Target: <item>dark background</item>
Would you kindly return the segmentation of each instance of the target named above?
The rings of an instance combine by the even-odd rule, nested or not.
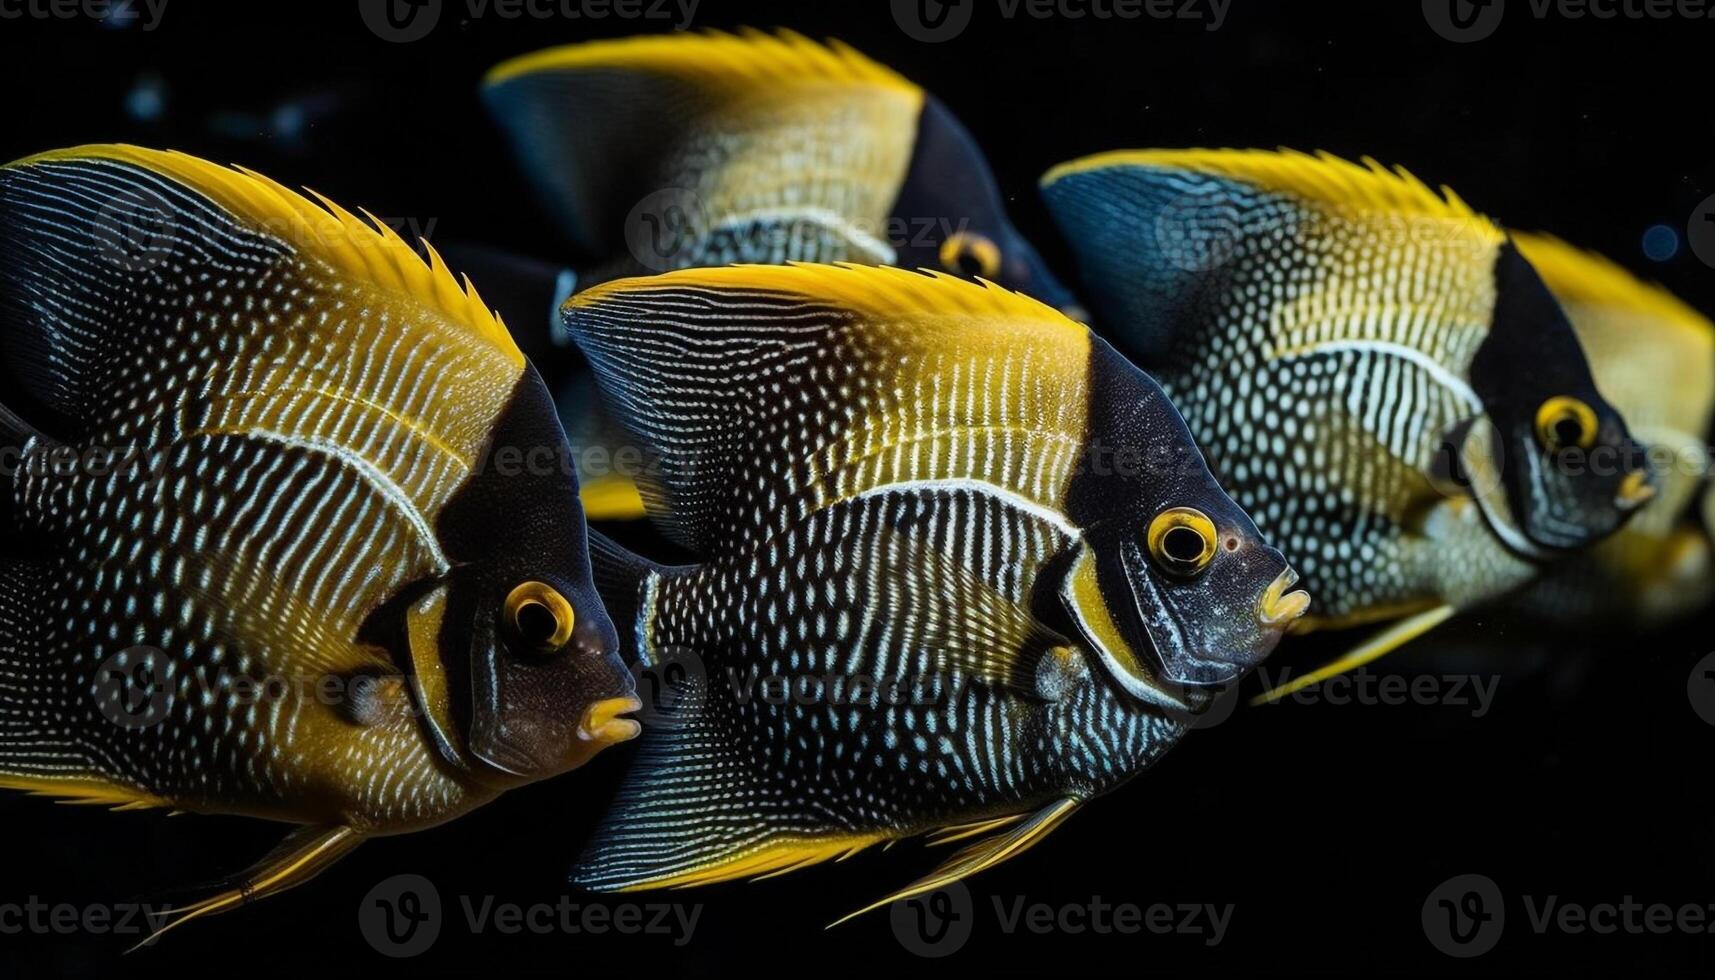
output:
[[[306,888],[175,934],[158,947],[117,959],[126,942],[94,936],[0,936],[0,977],[152,970],[241,976],[520,975],[888,974],[948,969],[1022,974],[1489,973],[1711,975],[1715,936],[1533,935],[1520,895],[1580,902],[1715,903],[1714,731],[1692,712],[1685,689],[1691,665],[1712,649],[1709,615],[1663,635],[1550,631],[1487,614],[1465,620],[1377,666],[1379,673],[1473,672],[1505,678],[1487,717],[1460,706],[1296,705],[1247,711],[1189,738],[1152,771],[1087,808],[1043,846],[969,883],[979,911],[975,934],[952,960],[917,959],[898,943],[884,912],[825,933],[824,924],[928,869],[939,857],[912,844],[767,882],[638,897],[705,903],[694,940],[680,949],[661,936],[471,936],[454,896],[491,894],[504,902],[553,902],[628,758],[614,750],[572,777],[522,791],[436,832],[372,842]],[[919,44],[897,29],[886,3],[702,2],[695,27],[781,26],[844,39],[938,93],[987,147],[1018,224],[1071,279],[1033,185],[1049,165],[1093,151],[1132,146],[1292,146],[1403,163],[1515,227],[1549,229],[1661,280],[1704,310],[1715,310],[1715,274],[1684,249],[1664,263],[1643,256],[1642,233],[1658,223],[1683,231],[1715,182],[1708,68],[1715,21],[1538,21],[1519,0],[1492,39],[1456,46],[1431,32],[1416,1],[1279,3],[1237,0],[1219,32],[1195,22],[1003,19],[983,0],[969,30],[948,44]],[[522,184],[475,94],[481,72],[502,58],[559,42],[666,29],[660,22],[470,19],[456,0],[427,39],[398,45],[375,37],[351,3],[169,3],[154,32],[58,19],[0,19],[0,159],[90,141],[132,141],[244,164],[383,216],[411,219],[436,242],[483,241],[554,259],[565,249]],[[242,868],[277,839],[277,828],[234,818],[108,813],[8,795],[1,800],[0,902],[111,902],[145,897]],[[988,898],[1037,902],[1236,903],[1227,941],[1211,950],[1192,936],[1001,934]],[[431,878],[449,908],[439,943],[416,960],[384,960],[360,936],[356,908],[372,885],[400,872]],[[1419,913],[1431,889],[1460,873],[1488,874],[1506,892],[1508,924],[1498,948],[1475,961],[1447,959],[1426,940]],[[127,97],[152,76],[165,96],[154,119],[127,108]],[[1312,662],[1332,647],[1317,639],[1286,644],[1274,662]]]

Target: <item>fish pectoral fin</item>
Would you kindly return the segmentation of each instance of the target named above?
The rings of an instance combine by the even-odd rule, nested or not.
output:
[[[1068,797],[1058,800],[1003,833],[984,839],[959,850],[929,874],[907,886],[830,924],[827,928],[831,929],[861,915],[895,902],[933,891],[1003,862],[1035,845],[1062,823],[1082,804],[1083,800]]]
[[[1305,688],[1358,668],[1389,654],[1444,622],[1457,611],[1450,605],[1441,605],[1404,618],[1335,660],[1309,673],[1280,685],[1252,698],[1249,704],[1255,706],[1275,702]]]
[[[579,497],[588,520],[638,520],[648,515],[642,491],[637,482],[623,475],[612,474],[589,480],[580,486]]]
[[[151,918],[152,933],[132,950],[152,944],[167,932],[198,918],[227,912],[259,899],[291,889],[310,880],[356,848],[364,839],[362,834],[347,826],[307,826],[296,829],[270,853],[238,876],[222,884],[214,894],[187,905],[172,908]]]

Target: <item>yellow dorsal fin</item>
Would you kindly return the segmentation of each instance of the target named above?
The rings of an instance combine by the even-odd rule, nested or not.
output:
[[[691,34],[656,35],[590,42],[546,49],[505,61],[487,73],[486,86],[538,71],[623,70],[651,72],[683,79],[709,89],[728,92],[811,83],[840,83],[878,86],[918,94],[921,90],[897,73],[836,40],[823,45],[789,30],[769,33],[747,28],[736,35],[719,31]]]
[[[893,320],[947,317],[987,317],[1029,322],[1081,340],[1088,329],[1041,302],[983,280],[975,282],[932,270],[913,271],[895,267],[836,264],[793,263],[785,265],[748,264],[680,270],[657,276],[612,280],[574,295],[567,305],[580,308],[629,292],[686,287],[790,293],[810,301],[840,306],[866,316],[885,316]]]
[[[1521,254],[1536,270],[1552,293],[1562,302],[1625,309],[1653,316],[1706,338],[1715,337],[1715,324],[1660,285],[1643,280],[1599,253],[1579,248],[1549,234],[1513,232],[1512,239]]]
[[[1470,208],[1449,188],[1443,187],[1439,194],[1402,167],[1390,169],[1366,156],[1359,164],[1320,150],[1313,155],[1294,150],[1218,149],[1185,149],[1125,150],[1098,154],[1059,165],[1046,174],[1041,183],[1048,184],[1071,174],[1117,166],[1162,167],[1200,172],[1241,181],[1265,191],[1289,195],[1335,209],[1410,215],[1469,224],[1474,233],[1497,245],[1505,236],[1493,221]]]
[[[450,320],[503,351],[521,365],[523,357],[498,317],[486,307],[467,277],[461,284],[425,240],[426,261],[389,228],[372,218],[367,223],[317,193],[322,206],[254,171],[226,167],[178,151],[163,151],[122,144],[94,144],[47,152],[20,160],[10,166],[25,166],[56,161],[107,160],[135,166],[178,182],[227,211],[244,226],[322,260],[340,272],[390,292],[406,294],[444,314]]]

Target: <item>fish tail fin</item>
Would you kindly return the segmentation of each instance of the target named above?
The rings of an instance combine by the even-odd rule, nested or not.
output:
[[[467,243],[452,243],[439,248],[446,263],[481,284],[485,300],[494,308],[524,355],[532,361],[551,386],[564,373],[579,363],[557,310],[574,291],[579,278],[575,271],[557,263],[547,262],[494,247]]]
[[[599,531],[590,529],[588,539],[593,581],[606,609],[620,634],[621,654],[626,664],[635,664],[647,658],[649,651],[645,640],[649,618],[653,616],[654,595],[664,581],[693,572],[696,566],[669,566],[657,563],[634,553]]]
[[[842,859],[889,837],[878,830],[843,830],[821,825],[773,794],[759,791],[744,747],[732,737],[711,705],[709,679],[685,676],[672,716],[647,730],[628,777],[600,829],[572,870],[571,883],[593,891],[608,892],[687,887],[780,874],[825,861]]]

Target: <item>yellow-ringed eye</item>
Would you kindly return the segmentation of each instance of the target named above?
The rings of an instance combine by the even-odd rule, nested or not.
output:
[[[1597,415],[1589,405],[1578,399],[1568,396],[1558,396],[1547,399],[1538,409],[1535,421],[1537,439],[1546,450],[1554,452],[1570,448],[1588,449],[1595,443],[1598,427]]]
[[[961,275],[994,280],[1000,273],[1002,261],[1001,252],[991,239],[979,234],[968,232],[956,232],[943,241],[939,250],[939,260],[944,269]]]
[[[1212,520],[1202,512],[1188,507],[1177,507],[1162,512],[1153,519],[1147,531],[1147,543],[1152,559],[1166,571],[1177,576],[1188,577],[1200,573],[1214,557],[1217,545],[1217,532]]]
[[[551,653],[563,647],[570,639],[575,621],[575,613],[569,601],[550,585],[536,581],[527,581],[517,586],[507,595],[504,606],[504,621],[508,630],[526,649],[541,653]]]

